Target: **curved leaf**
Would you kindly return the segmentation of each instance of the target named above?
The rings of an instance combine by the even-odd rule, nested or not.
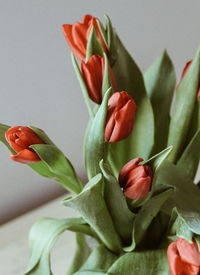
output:
[[[144,75],[144,79],[147,92],[151,100],[152,105],[154,113],[155,123],[155,139],[154,152],[156,153],[163,149],[167,144],[167,140],[169,127],[170,117],[170,108],[174,90],[176,82],[176,77],[174,67],[171,60],[166,51],[164,51],[162,55],[158,57],[152,65],[147,70]]]
[[[129,209],[126,200],[125,196],[124,196],[119,184],[116,179],[112,174],[110,171],[109,167],[102,160],[100,163],[100,167],[102,172],[105,184],[105,188],[104,193],[106,203],[114,224],[117,231],[122,238],[126,242],[130,240],[132,231],[134,215]]]
[[[52,274],[50,266],[50,251],[59,235],[66,230],[69,230],[77,232],[81,232],[85,234],[93,235],[88,225],[86,225],[82,218],[57,219],[49,218],[44,218],[35,223],[31,229],[30,234],[30,240],[31,256],[25,275],[34,275],[43,274],[47,275]]]
[[[112,251],[117,252],[117,253],[121,251],[121,243],[118,235],[115,229],[104,199],[103,194],[103,189],[102,191],[103,186],[102,177],[99,173],[98,175],[91,179],[87,185],[84,188],[81,193],[71,198],[66,198],[68,199],[63,200],[63,204],[76,210],[92,228],[105,246]]]
[[[98,39],[97,38],[96,32],[94,28],[95,27],[92,27],[88,38],[86,53],[86,63],[92,55],[96,55],[98,54],[103,56],[103,54],[104,52],[102,47]]]
[[[168,141],[168,145],[173,145],[174,149],[169,159],[174,162],[176,162],[178,158],[184,149],[184,147],[188,132],[191,121],[192,115],[195,107],[195,103],[197,99],[197,93],[199,86],[200,64],[200,49],[199,49],[192,63],[177,89],[176,97],[172,112],[171,120],[170,124]]]
[[[85,142],[85,163],[87,174],[89,179],[91,178],[100,172],[99,164],[100,160],[105,158],[106,157],[105,146],[104,136],[105,124],[107,112],[108,102],[109,98],[112,93],[112,89],[110,88],[106,93],[101,104],[101,105],[96,114],[95,117],[89,126],[86,137]]]

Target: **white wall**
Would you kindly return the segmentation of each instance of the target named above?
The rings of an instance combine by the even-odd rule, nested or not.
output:
[[[84,131],[88,117],[81,94],[79,86],[72,68],[69,51],[61,31],[61,24],[70,23],[80,20],[83,14],[90,13],[103,19],[103,14],[109,14],[122,39],[142,69],[146,68],[163,49],[167,48],[179,72],[187,60],[191,59],[197,47],[200,43],[200,21],[199,17],[200,1],[176,0],[154,0],[150,1],[134,0],[100,0],[69,1],[65,0],[0,0],[0,122],[11,125],[34,125],[44,129],[56,143],[67,155],[71,159],[80,175],[84,175],[82,161],[82,144]],[[9,160],[8,151],[0,144],[0,163],[1,183],[0,214],[2,222],[36,205],[60,192],[54,183],[40,177],[27,167]]]

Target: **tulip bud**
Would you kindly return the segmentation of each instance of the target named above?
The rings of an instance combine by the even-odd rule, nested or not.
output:
[[[87,46],[88,37],[92,27],[94,27],[97,37],[105,52],[107,51],[107,48],[105,43],[98,25],[98,19],[90,15],[85,15],[83,18],[82,24],[78,22],[71,25],[69,24],[65,24],[63,25],[63,29],[64,35],[67,41],[73,52],[80,60],[84,60],[86,56],[86,52]]]
[[[17,154],[11,154],[11,159],[18,162],[26,164],[32,163],[40,161],[40,160],[39,156],[28,146],[35,144],[45,144],[45,143],[31,128],[22,126],[16,126],[8,129],[5,134],[6,139],[10,146]]]
[[[192,275],[199,275],[200,273],[200,253],[197,245],[195,241],[192,244],[185,240],[185,239],[180,238],[173,242],[171,243],[168,248],[167,253],[170,270],[172,275],[179,275],[183,274],[187,275],[191,274]]]
[[[108,109],[106,121],[105,132],[105,141],[108,142],[117,142],[124,139],[128,137],[132,130],[133,126],[136,109],[136,105],[134,101],[130,95],[127,92],[123,91],[121,92],[115,92],[110,98],[108,104]]]
[[[86,64],[83,60],[81,63],[81,69],[82,75],[88,90],[89,96],[95,103],[100,104],[102,100],[102,88],[105,64],[104,59],[105,58],[100,55],[92,55],[89,60]],[[115,87],[115,82],[113,73],[111,67],[109,67],[110,79],[111,79],[113,90]]]
[[[142,165],[138,164],[140,162],[144,160],[141,158],[136,158],[127,163],[122,169],[119,175],[119,183],[123,190],[125,196],[131,199],[143,199],[148,193],[150,191],[152,179],[152,174],[151,169],[150,167],[146,165]]]

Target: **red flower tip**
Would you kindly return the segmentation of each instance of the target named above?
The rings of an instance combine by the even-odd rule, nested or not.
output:
[[[10,146],[17,154],[11,154],[11,159],[18,162],[22,163],[27,164],[40,161],[40,159],[38,155],[30,148],[29,147],[30,145],[39,144],[43,144],[45,143],[31,128],[23,126],[16,126],[8,129],[5,134],[5,137]]]
[[[200,252],[195,241],[192,243],[190,243],[184,239],[180,238],[173,242],[168,246],[168,248],[167,253],[170,270],[172,275],[183,275],[181,274],[199,275],[200,269]]]
[[[119,175],[119,183],[123,190],[125,196],[131,199],[141,199],[147,196],[148,192],[150,191],[152,179],[152,174],[151,169],[149,166],[140,164],[138,163],[144,160],[141,158],[136,158],[127,163],[122,169]]]
[[[105,64],[104,59],[105,58],[100,55],[92,55],[88,61],[88,62],[81,61],[81,72],[86,85],[88,90],[89,96],[95,103],[100,104],[102,100],[102,88],[104,72],[104,66]],[[115,87],[114,78],[113,73],[111,67],[109,67],[110,76],[111,78],[113,90]]]
[[[96,32],[96,34],[105,52],[107,51],[107,48],[105,43],[98,25],[98,19],[90,15],[85,15],[83,18],[82,23],[76,22],[78,23],[70,24],[64,24],[63,27],[63,32],[66,39],[69,45],[73,52],[80,60],[84,60],[86,56],[87,43],[89,34],[92,27],[93,26]]]
[[[110,98],[108,104],[108,109],[106,121],[105,132],[105,141],[108,142],[117,142],[122,140],[128,137],[132,131],[136,109],[136,105],[134,101],[130,95],[127,92],[124,91],[120,92],[115,92]]]

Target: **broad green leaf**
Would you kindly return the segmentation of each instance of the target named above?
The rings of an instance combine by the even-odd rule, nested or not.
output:
[[[145,235],[147,230],[150,225],[152,221],[157,215],[165,202],[172,194],[174,190],[171,186],[167,186],[163,185],[159,185],[158,184],[154,190],[152,197],[143,205],[137,214],[135,218],[133,227],[132,244],[128,247],[124,248],[125,251],[129,252],[135,249],[136,246],[141,242]]]
[[[178,161],[177,166],[184,170],[185,173],[193,180],[196,174],[200,158],[200,129],[199,129],[194,136],[184,151],[182,155]]]
[[[119,234],[122,238],[126,242],[130,240],[132,231],[133,225],[134,214],[129,210],[126,200],[125,196],[124,196],[119,184],[116,179],[112,174],[110,171],[109,166],[105,164],[102,159],[100,163],[100,167],[102,172],[105,184],[104,187],[105,188],[104,193],[105,200],[109,211],[116,229]]]
[[[176,207],[179,214],[183,217],[192,232],[196,233],[200,234],[200,218],[199,220],[200,206],[199,202],[200,200],[200,190],[192,181],[183,170],[169,162],[165,162],[165,163],[160,170],[158,174],[156,179],[157,183],[163,182],[162,184],[174,186],[176,191],[171,195],[163,206],[162,209],[166,214],[171,215],[172,210]],[[191,227],[192,222],[195,225]],[[188,222],[190,219],[190,226]]]
[[[91,178],[100,172],[99,162],[106,157],[104,135],[105,125],[107,112],[108,102],[109,98],[112,93],[112,89],[110,88],[106,93],[100,106],[95,116],[95,117],[89,126],[86,137],[85,142],[85,163],[87,174],[89,179]]]
[[[68,189],[73,192],[78,193],[82,190],[83,186],[81,182],[78,178],[73,167],[70,162],[65,156],[56,146],[49,144],[36,144],[30,146],[39,156],[45,165],[47,166],[59,183],[61,183],[64,188]]]
[[[173,107],[171,119],[170,126],[169,130],[168,145],[173,145],[174,149],[170,157],[170,161],[176,162],[178,158],[181,154],[184,149],[184,147],[190,125],[193,112],[195,107],[195,103],[197,99],[197,93],[199,86],[200,64],[200,49],[198,49],[197,53],[190,67],[177,89],[175,102]]]
[[[72,264],[69,271],[68,271],[67,275],[72,275],[80,269],[85,262],[89,256],[91,252],[91,251],[85,239],[84,235],[80,233],[76,233],[76,249]]]
[[[112,253],[102,245],[101,245],[95,249],[91,254],[85,264],[82,266],[81,271],[88,270],[101,270],[105,272],[107,271],[112,264],[116,261],[118,257],[114,254]]]
[[[152,65],[147,70],[144,75],[144,79],[147,92],[151,100],[152,105],[154,114],[155,122],[155,137],[154,154],[166,147],[167,143],[168,134],[170,118],[170,108],[174,90],[176,82],[176,77],[174,67],[171,60],[166,51],[164,51],[162,55],[158,57]]]
[[[49,218],[44,218],[35,223],[31,229],[30,234],[30,240],[31,256],[25,275],[36,275],[43,274],[47,275],[52,274],[50,266],[50,252],[55,242],[60,235],[62,233],[66,230],[70,230],[72,231],[79,232],[93,236],[92,232],[88,225],[86,225],[82,218],[57,219]]]
[[[87,185],[84,188],[81,193],[71,198],[66,198],[68,199],[63,200],[63,204],[76,210],[91,227],[95,232],[105,246],[112,251],[117,252],[121,252],[121,245],[119,237],[115,229],[109,212],[106,205],[103,195],[103,186],[102,177],[99,173],[98,175],[91,179]]]
[[[97,37],[96,32],[94,28],[95,27],[92,27],[88,38],[86,53],[86,63],[92,55],[96,55],[98,54],[103,56],[103,54],[104,52],[102,47]]]
[[[129,253],[127,253],[119,258],[111,267],[106,274],[111,275],[127,275],[131,274],[136,275],[167,275],[169,274],[169,270],[166,252],[166,250],[152,250],[147,251],[141,251]]]
[[[82,271],[77,272],[73,275],[106,275],[108,274],[100,271],[94,270],[84,270]]]
[[[84,81],[78,64],[73,54],[71,54],[72,63],[78,80],[81,88],[86,105],[88,109],[88,111],[91,117],[94,117],[94,113],[92,108],[89,95],[87,87]]]
[[[145,88],[143,77],[138,67],[117,36],[110,35],[110,40],[113,36],[114,41],[109,41],[111,49],[112,42],[116,48],[117,54],[114,63],[111,62],[113,71],[117,82],[117,91],[126,91],[132,96],[136,103],[137,107],[135,118],[134,126],[132,131],[129,137],[124,140],[110,145],[110,164],[116,175],[125,163],[134,158],[139,157],[146,159],[149,157],[151,151],[154,144],[154,121],[153,112],[150,101],[146,93]],[[108,30],[112,27],[110,25],[106,27]],[[114,29],[110,33],[114,34]]]

